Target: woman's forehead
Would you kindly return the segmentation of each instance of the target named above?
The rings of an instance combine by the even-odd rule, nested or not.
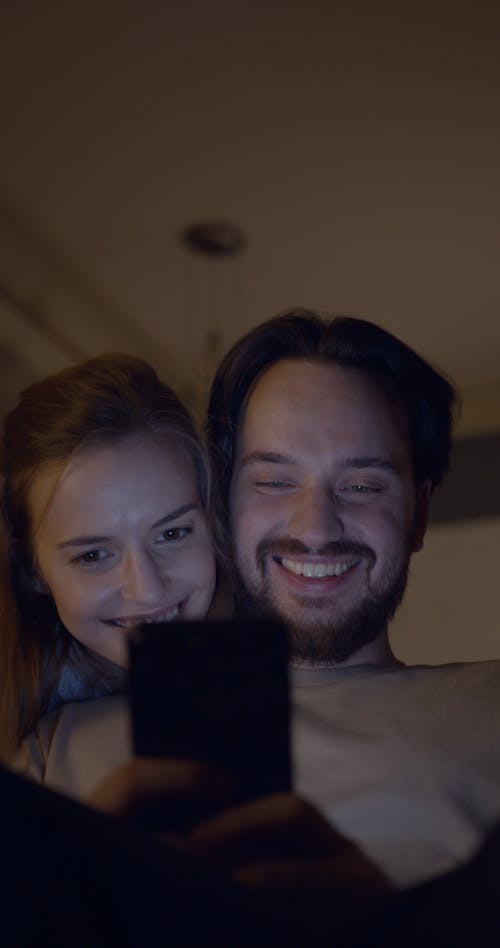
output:
[[[115,513],[129,504],[146,503],[162,497],[194,496],[198,500],[198,488],[194,463],[185,447],[172,436],[141,436],[123,438],[115,442],[95,443],[85,446],[66,460],[45,462],[35,473],[28,488],[28,505],[33,534],[38,532],[49,515],[64,515],[67,509],[72,512],[72,504],[77,505],[83,518],[87,509],[90,516],[95,510],[113,503]]]

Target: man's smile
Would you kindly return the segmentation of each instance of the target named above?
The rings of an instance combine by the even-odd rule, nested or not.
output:
[[[275,560],[286,570],[295,575],[307,578],[322,579],[328,577],[339,577],[354,567],[360,560],[354,559],[334,563],[316,562],[305,560],[298,561],[283,557],[284,558],[275,557]]]

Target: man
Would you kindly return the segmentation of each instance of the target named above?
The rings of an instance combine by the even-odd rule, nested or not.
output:
[[[409,885],[445,871],[470,855],[500,811],[500,733],[497,709],[500,664],[495,662],[425,668],[404,668],[392,653],[387,627],[404,593],[411,556],[422,548],[432,491],[447,471],[455,393],[449,382],[396,337],[368,321],[350,318],[324,319],[306,311],[296,311],[268,320],[237,342],[223,360],[211,388],[208,428],[216,491],[214,508],[220,543],[234,564],[233,591],[235,611],[282,618],[290,629],[295,710],[294,739],[297,788],[320,807],[340,830],[357,842],[399,885]]]
[[[208,430],[215,474],[217,523],[224,548],[233,547],[236,610],[277,613],[291,628],[293,652],[300,659],[354,664],[394,662],[387,639],[387,623],[404,593],[410,555],[422,546],[430,495],[448,467],[454,392],[450,383],[397,338],[367,321],[350,318],[323,320],[308,311],[296,311],[267,321],[238,341],[223,360],[213,382],[208,413]]]

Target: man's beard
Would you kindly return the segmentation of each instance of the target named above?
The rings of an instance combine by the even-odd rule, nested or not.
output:
[[[272,542],[264,541],[257,548],[256,557],[261,583],[245,584],[234,556],[233,599],[236,613],[259,619],[274,619],[285,623],[289,634],[291,658],[296,661],[306,661],[312,664],[343,662],[364,646],[374,641],[385,629],[398,608],[406,589],[411,551],[411,541],[410,537],[400,556],[387,563],[374,589],[368,588],[360,602],[334,617],[328,613],[335,601],[335,596],[302,596],[296,598],[297,606],[293,617],[281,611],[273,596],[266,561],[272,555],[298,554],[305,556],[311,552],[298,541],[287,539]],[[344,555],[350,557],[362,557],[369,561],[368,576],[377,556],[370,547],[347,541],[331,542],[319,552],[325,555]],[[300,620],[301,607],[309,610],[309,617]],[[310,617],[313,608],[318,617]]]

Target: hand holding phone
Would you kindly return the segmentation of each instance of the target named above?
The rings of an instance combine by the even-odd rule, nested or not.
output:
[[[197,759],[222,767],[234,779],[234,803],[265,794],[289,790],[291,783],[289,734],[288,647],[285,630],[279,623],[230,620],[207,620],[203,621],[148,624],[139,626],[130,636],[130,695],[134,752],[141,756],[162,756]]]

